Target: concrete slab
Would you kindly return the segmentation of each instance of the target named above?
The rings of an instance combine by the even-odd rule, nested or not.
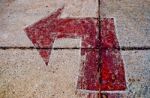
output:
[[[150,46],[150,10],[149,5],[150,7],[150,1],[148,0],[101,0],[100,13],[101,11],[101,18],[106,17],[114,17],[116,21],[116,26],[118,38],[121,46],[137,47]]]
[[[84,0],[80,1],[76,0],[43,0],[45,1],[37,0],[0,0],[0,17],[1,15],[0,24],[0,46],[33,46],[32,44],[27,37],[23,30],[26,26],[30,25],[45,17],[49,15],[53,12],[62,7],[63,6],[65,7],[61,16],[61,18],[74,17],[74,18],[93,17],[97,17],[98,7],[98,1],[96,0]],[[90,5],[90,9],[89,7]]]
[[[76,82],[78,78],[80,58],[79,50],[53,50],[51,56],[51,61],[49,65],[47,67],[45,64],[38,54],[37,50],[1,50],[0,53],[0,63],[1,61],[0,68],[0,73],[1,71],[0,78],[0,97],[3,98],[49,98],[47,97],[54,98],[60,98],[58,97],[65,98],[70,98],[70,97],[74,98],[78,98],[76,94],[75,96],[76,86]]]
[[[14,50],[12,49],[8,50],[0,50],[0,89],[0,97],[5,98],[48,98],[46,97],[57,98],[59,97],[64,98],[87,98],[88,96],[93,96],[88,98],[95,98],[97,94],[93,92],[89,95],[90,92],[84,91],[78,91],[78,95],[76,92],[77,82],[79,73],[80,65],[80,60],[81,56],[80,54],[80,50],[52,50],[52,53],[50,58],[50,62],[48,66],[45,65],[42,59],[38,53],[37,50]],[[127,89],[124,91],[108,91],[110,95],[108,96],[113,96],[115,93],[119,93],[114,96],[129,96],[124,98],[148,98],[149,96],[150,84],[150,80],[149,76],[150,72],[149,68],[150,62],[150,56],[149,51],[122,51],[122,55],[124,59],[126,76],[127,84]],[[107,98],[111,98],[113,97],[109,97]]]
[[[150,87],[149,89],[150,83],[150,76],[149,78],[150,70],[150,55],[149,50],[145,51],[144,50],[138,51],[134,50],[136,51],[122,51],[122,53],[121,53],[123,57],[125,65],[125,69],[126,77],[127,88],[126,90],[110,91],[102,91],[103,97],[104,98],[148,98],[150,95]],[[93,92],[94,96],[91,93],[91,97],[88,98],[97,98],[96,95],[98,95],[98,90],[97,92]],[[84,89],[82,92],[80,89],[80,92],[85,93]],[[85,92],[89,92],[91,91],[87,91]]]
[[[97,98],[99,94],[98,93],[99,86],[97,86],[98,78],[97,69],[98,61],[99,54],[97,44],[99,47],[98,34],[98,0],[43,0],[45,1],[37,0],[0,0],[0,41],[0,98],[66,98]],[[110,59],[103,58],[104,65],[108,65],[110,71],[109,76],[111,76],[112,82],[115,81],[115,85],[122,83],[118,81],[124,81],[124,75],[120,71],[118,75],[117,70],[122,71],[125,67],[125,74],[127,89],[125,90],[125,85],[119,91],[114,91],[106,84],[108,90],[102,91],[103,97],[114,98],[148,98],[150,95],[150,80],[149,76],[150,72],[150,50],[141,50],[121,51],[123,61],[121,60],[121,56],[117,49],[120,46],[131,47],[139,47],[150,46],[150,7],[150,0],[101,0],[100,11],[102,20],[107,20],[102,22],[104,24],[101,37],[104,50],[104,57],[110,57]],[[41,33],[33,37],[34,32],[28,33],[32,36],[27,36],[23,29],[45,17],[50,16],[50,23],[54,23],[49,26],[53,27],[52,31],[56,29],[58,34],[56,39],[56,32],[53,32],[50,36],[48,32],[44,35],[42,34],[47,26],[42,24],[35,27],[37,28],[43,27],[39,30]],[[78,85],[79,77],[85,75],[88,82],[83,80],[84,87]],[[53,47],[49,47],[51,38],[56,41],[52,41]],[[119,77],[119,80],[115,79],[113,72]],[[44,40],[38,40],[35,44],[35,37]],[[106,77],[105,83],[109,82]],[[120,70],[117,65],[122,66]],[[64,10],[59,12],[59,8]],[[53,49],[55,48],[65,48],[63,49]],[[82,72],[82,68],[87,70]],[[82,38],[78,36],[76,35],[82,35]],[[31,37],[32,43],[28,37]],[[9,47],[6,49],[1,47]],[[105,75],[109,74],[105,71]],[[58,27],[57,28],[58,24],[62,26]],[[60,31],[65,34],[60,34]],[[34,49],[34,46],[39,49]],[[113,19],[115,19],[115,25]],[[83,35],[83,34],[87,33],[87,35]],[[119,39],[119,44],[117,39],[117,38]],[[117,53],[113,50],[117,50]],[[83,38],[85,42],[83,43]]]
[[[126,73],[127,87],[128,85],[127,92],[128,92],[127,96],[129,96],[126,98],[148,98],[150,95],[150,76],[149,78],[150,72],[150,50],[146,51],[142,50],[144,51],[123,51],[122,54],[124,59],[126,70],[125,69]]]

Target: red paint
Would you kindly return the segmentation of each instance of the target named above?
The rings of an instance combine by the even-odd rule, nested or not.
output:
[[[100,36],[101,38],[101,45],[103,49],[112,48],[112,49],[117,48],[119,48],[119,44],[117,39],[115,30],[114,19],[112,18],[104,18],[101,22],[101,32]]]
[[[104,18],[106,19],[103,19],[101,23],[102,23],[101,36],[102,44],[101,42],[102,48],[101,50],[100,50],[102,58],[102,70],[101,74],[102,74],[101,80],[102,78],[101,90],[104,91],[121,90],[125,90],[126,88],[125,75],[124,68],[124,64],[119,50],[115,48],[119,48],[119,44],[116,37],[115,32],[114,20],[112,19]],[[83,66],[83,67],[81,71],[81,76],[79,76],[78,87],[78,89],[94,90],[98,91],[99,89],[99,85],[97,76],[97,69],[98,55],[99,55],[98,51],[93,50],[89,51],[85,49],[84,50],[81,56],[86,56],[86,62],[82,61],[85,64],[81,63],[81,66]]]
[[[62,12],[62,8],[60,9],[59,9],[51,15],[26,28],[25,29],[27,35],[32,42],[36,48],[42,48],[38,51],[45,62],[47,66],[47,64],[48,64],[51,51],[51,49],[43,49],[46,48],[52,48],[53,43],[56,38],[74,38],[81,37],[82,39],[82,48],[96,48],[94,49],[81,49],[81,53],[82,57],[81,62],[81,67],[82,67],[80,76],[79,77],[77,88],[80,89],[93,90],[97,90],[99,89],[99,85],[101,85],[101,89],[106,91],[111,90],[124,90],[126,87],[125,81],[125,77],[122,58],[121,57],[120,50],[114,49],[119,47],[119,44],[117,40],[115,30],[114,21],[111,17],[111,19],[106,18],[101,21],[102,31],[100,36],[102,41],[101,44],[98,38],[98,20],[93,18],[71,18],[63,19],[59,18]],[[99,44],[102,46],[102,50],[99,52],[102,52],[102,80],[102,84],[99,84],[97,75],[98,63],[98,58],[99,54],[97,49]]]
[[[81,62],[81,67],[82,67],[80,75],[78,78],[78,82],[77,87],[79,89],[94,90],[98,90],[99,86],[99,83],[97,75],[98,65],[98,56],[99,58],[98,50],[96,49],[81,49],[81,57],[82,55]]]
[[[112,19],[107,19],[105,18],[102,22],[102,26],[100,27],[102,27],[101,31],[102,47],[103,49],[101,50],[102,54],[102,84],[101,89],[104,90],[125,90],[126,88],[125,76],[124,67],[123,59],[122,59],[120,51],[117,49],[115,48],[119,48],[119,43],[118,43],[115,31],[114,20]]]
[[[102,86],[101,86],[102,88],[100,89],[108,91],[109,90],[125,90],[126,88],[125,76],[124,67],[120,52],[116,49],[109,49],[105,50],[102,50],[102,63],[103,61],[102,66]]]
[[[40,48],[52,48],[53,43],[55,38],[73,38],[82,37],[82,47],[87,48],[93,48],[97,47],[98,41],[97,36],[98,32],[97,21],[98,23],[97,19],[90,18],[86,18],[80,19],[82,18],[74,19],[73,18],[67,19],[62,19],[58,17],[62,14],[61,13],[63,8],[62,8],[60,9],[59,9],[51,15],[50,16],[45,18],[30,26],[26,28],[25,29],[27,35],[34,45],[35,47]],[[39,50],[41,51],[40,54],[44,60],[47,65],[48,63],[50,53],[50,50],[47,51],[47,54],[49,54],[49,55],[42,56],[43,50]],[[45,53],[46,51],[44,51],[44,55]]]

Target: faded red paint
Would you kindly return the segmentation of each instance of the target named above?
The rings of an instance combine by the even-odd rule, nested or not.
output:
[[[107,19],[106,18],[102,21],[101,38],[102,42],[101,40],[102,50],[101,49],[102,54],[101,56],[102,60],[102,70],[101,75],[102,73],[102,84],[101,89],[104,90],[125,90],[126,88],[125,76],[124,67],[123,58],[122,60],[121,54],[118,48],[119,48],[119,44],[117,39],[115,30],[114,21],[111,17],[111,19]]]
[[[105,91],[116,90],[124,90],[126,89],[125,74],[124,69],[124,65],[120,52],[117,48],[119,48],[119,44],[116,37],[115,32],[114,20],[111,17],[110,19],[106,18],[102,20],[101,33],[101,47],[102,47],[100,51],[101,52],[102,64],[102,69],[101,76],[102,74],[101,80],[102,78],[101,90]],[[98,51],[93,50],[89,51],[85,49],[80,53],[82,53],[82,57],[86,56],[86,60],[84,61],[82,60],[81,66],[83,66],[82,70],[81,71],[81,76],[79,76],[78,87],[78,89],[94,90],[98,91],[99,89],[99,85],[97,75],[98,61],[98,57],[99,55]]]
[[[124,67],[120,52],[118,51],[120,50],[114,49],[109,49],[105,50],[102,50],[102,73],[101,71],[102,76],[102,78],[101,76],[102,82],[101,89],[106,91],[111,90],[125,90],[126,88],[125,76],[124,71]]]
[[[99,83],[97,75],[98,67],[98,60],[99,56],[98,49],[81,49],[81,66],[82,68],[80,72],[81,72],[78,78],[78,80],[77,89],[81,89],[92,90],[98,90],[99,88]]]
[[[101,21],[102,25],[101,23],[102,28],[100,36],[101,40],[100,44],[98,33],[99,33],[98,29],[98,20],[94,18],[71,18],[63,19],[59,18],[62,12],[62,8],[60,9],[59,9],[51,15],[26,28],[25,29],[27,35],[32,42],[36,48],[39,48],[39,52],[41,56],[47,65],[49,61],[49,57],[51,52],[51,49],[43,49],[46,48],[52,48],[53,43],[56,38],[76,38],[81,37],[82,39],[82,47],[80,48],[92,48],[90,49],[81,49],[81,56],[82,54],[81,63],[81,67],[82,67],[78,82],[77,89],[95,90],[98,91],[99,87],[99,85],[101,85],[101,89],[104,91],[113,90],[124,90],[126,87],[125,81],[125,77],[123,65],[124,65],[121,56],[120,52],[117,48],[119,47],[119,44],[117,40],[115,31],[114,20],[111,18],[105,18]],[[99,58],[99,52],[103,53],[102,54],[102,75],[101,80],[102,78],[102,83],[103,84],[99,84],[97,74]],[[102,49],[98,52],[99,45],[101,45]]]
[[[112,18],[103,18],[103,20],[101,22],[101,32],[100,36],[101,40],[101,47],[104,49],[112,48],[111,49],[119,48],[119,44],[117,39],[115,30],[114,19]]]
[[[63,8],[59,9],[54,13],[48,17],[45,17],[47,18],[41,20],[34,24],[26,28],[25,29],[27,35],[32,42],[36,48],[52,48],[53,43],[56,38],[74,38],[81,37],[82,39],[82,47],[87,48],[93,48],[97,47],[98,41],[97,36],[98,32],[97,21],[98,23],[97,19],[90,18],[86,18],[80,19],[82,18],[74,19],[73,18],[67,19],[60,19],[59,17],[61,13]],[[40,50],[40,54],[44,60],[46,64],[48,64],[50,52],[50,50],[47,51],[47,54],[45,50]],[[43,55],[44,52],[44,57]]]
[[[119,50],[115,49],[107,49],[105,50],[101,50],[102,54],[102,67],[101,73],[102,75],[101,80],[102,78],[101,90],[105,91],[116,90],[125,90],[126,88],[125,75],[123,62]],[[82,53],[81,64],[82,68],[81,73],[79,77],[78,84],[78,89],[93,90],[98,91],[99,89],[99,85],[97,71],[98,65],[98,58],[99,54],[97,50],[92,50],[84,49],[80,52]],[[84,58],[86,59],[83,59]]]

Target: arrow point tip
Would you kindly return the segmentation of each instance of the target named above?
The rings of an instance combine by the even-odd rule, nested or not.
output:
[[[45,62],[46,66],[48,66],[48,62]]]

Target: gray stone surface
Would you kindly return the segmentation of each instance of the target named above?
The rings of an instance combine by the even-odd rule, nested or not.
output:
[[[146,51],[142,50],[144,51],[123,51],[122,54],[124,59],[125,65],[125,67],[126,71],[125,69],[126,74],[127,86],[128,86],[127,91],[128,94],[126,95],[130,98],[149,98],[150,94],[150,50]]]
[[[80,50],[75,49],[73,50],[52,50],[50,61],[48,66],[46,66],[43,60],[40,56],[37,50],[33,49],[23,49],[25,50],[17,49],[10,49],[4,50],[0,49],[0,98],[87,98],[87,95],[79,96],[75,94],[76,90],[76,84],[80,66]],[[61,16],[62,18],[71,17],[97,17],[98,5],[98,0],[33,0],[0,0],[0,47],[6,46],[15,47],[26,47],[33,46],[31,42],[25,34],[26,33],[22,30],[27,26],[52,13],[52,12],[65,5],[65,8]],[[116,32],[121,46],[135,46],[139,47],[146,46],[150,46],[150,7],[150,0],[101,0],[101,14],[102,18],[106,17],[114,17],[116,21]],[[150,50],[143,50],[137,51],[122,51],[122,55],[124,60],[127,84],[127,90],[123,92],[128,98],[149,98],[150,94]],[[81,43],[81,39],[59,39],[54,41],[54,47],[73,47],[75,46],[80,47]],[[121,93],[118,90],[117,93]]]
[[[135,46],[137,47],[150,46],[150,6],[150,0],[101,0],[101,4],[100,8],[101,12],[101,17],[114,17],[116,20],[116,28],[119,41],[121,46],[128,46],[132,47]]]
[[[23,29],[27,26],[33,24],[33,23],[38,21],[44,17],[48,16],[50,14],[63,6],[65,6],[65,7],[61,16],[61,18],[72,17],[97,17],[98,5],[98,1],[96,0],[54,0],[12,0],[0,0],[0,18],[1,16],[0,23],[0,46],[33,46],[32,44],[26,35]],[[89,8],[90,6],[90,10]]]
[[[45,65],[42,59],[38,53],[37,50],[15,50],[12,49],[8,50],[0,50],[0,89],[0,98],[48,98],[46,97],[55,98],[60,98],[58,97],[65,98],[87,98],[85,95],[81,97],[75,94],[76,90],[76,84],[80,66],[80,50],[52,50],[52,53],[50,58],[50,62],[48,66]],[[150,86],[150,76],[149,78],[150,70],[150,56],[149,51],[122,51],[122,55],[124,60],[125,66],[127,85],[128,86],[126,91],[124,91],[126,95],[130,98],[149,98]]]
[[[78,78],[80,58],[79,50],[52,50],[52,52],[49,65],[47,67],[40,56],[36,50],[0,50],[0,98],[71,98],[78,98],[76,94],[75,96],[77,78]]]

